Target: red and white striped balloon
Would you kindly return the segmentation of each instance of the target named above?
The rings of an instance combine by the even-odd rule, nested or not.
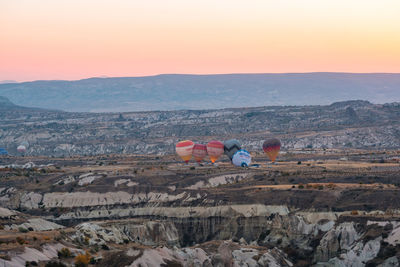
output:
[[[224,145],[223,143],[219,141],[213,140],[214,141],[210,141],[207,145],[207,152],[213,164],[224,152]]]
[[[194,148],[194,143],[190,140],[184,140],[186,141],[181,141],[176,144],[176,152],[182,159],[184,161],[187,163],[188,163],[192,156],[193,146]]]
[[[193,152],[192,152],[195,159],[199,164],[204,158],[207,154],[207,146],[203,144],[195,144],[193,148]]]

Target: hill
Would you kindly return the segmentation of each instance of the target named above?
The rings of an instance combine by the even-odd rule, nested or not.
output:
[[[0,110],[5,111],[22,110],[28,109],[28,108],[16,105],[7,98],[2,96],[0,96]]]
[[[400,74],[364,74],[342,73],[293,73],[289,74],[232,74],[210,75],[180,75],[176,74],[139,77],[105,78],[93,78],[75,81],[36,81],[32,82],[0,84],[0,94],[8,98],[19,105],[52,109],[61,109],[67,111],[117,112],[134,111],[196,109],[211,109],[258,106],[295,105],[324,105],[339,101],[344,101],[350,99],[360,99],[378,103],[400,101]]]
[[[9,108],[17,106],[11,102],[8,98],[0,96],[0,108],[4,109],[5,108]]]
[[[198,142],[205,143],[213,139],[226,140],[232,138],[240,140],[246,148],[252,151],[261,151],[261,143],[269,136],[276,136],[283,141],[283,149],[326,148],[359,148],[378,149],[399,148],[400,140],[400,103],[379,105],[364,101],[345,101],[323,106],[273,106],[246,108],[201,110],[159,111],[145,112],[103,113],[64,112],[38,109],[20,109],[0,110],[0,145],[4,146],[12,154],[16,153],[16,147],[23,141],[28,141],[30,145],[27,154],[34,155],[90,155],[110,153],[163,154],[174,153],[174,144],[180,140],[189,139]]]

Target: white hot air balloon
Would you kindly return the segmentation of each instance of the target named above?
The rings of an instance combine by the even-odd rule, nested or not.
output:
[[[21,142],[21,145],[26,147],[24,148],[28,148],[29,147],[29,143],[26,141]]]
[[[245,150],[241,149],[242,150],[239,150],[234,154],[232,159],[232,163],[236,166],[246,167],[250,165],[251,161],[251,156],[249,152]]]

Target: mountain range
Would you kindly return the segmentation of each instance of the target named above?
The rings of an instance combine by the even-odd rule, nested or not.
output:
[[[0,95],[8,98],[17,105],[80,112],[113,112],[193,109],[214,109],[239,107],[298,105],[325,105],[333,102],[354,99],[366,100],[375,103],[383,103],[400,101],[400,74],[378,73],[290,73],[286,74],[240,74],[196,75],[168,74],[153,76],[109,78],[92,78],[74,81],[55,80],[49,81],[38,81],[18,83],[6,83],[0,84]]]

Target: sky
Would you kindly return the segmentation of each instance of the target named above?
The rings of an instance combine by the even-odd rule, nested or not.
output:
[[[71,80],[92,77],[106,76],[111,77],[153,75],[165,73],[189,73],[194,74],[312,72],[328,71],[337,72],[400,72],[400,0],[193,0],[109,0],[0,0],[0,80],[24,81],[50,79],[64,79]]]

